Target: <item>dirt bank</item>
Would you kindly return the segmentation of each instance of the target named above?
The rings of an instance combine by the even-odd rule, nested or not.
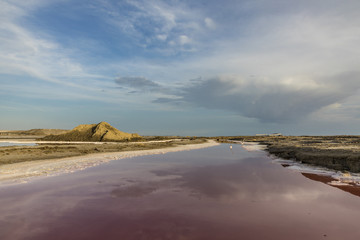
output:
[[[23,161],[11,164],[6,164],[0,165],[0,184],[25,182],[30,178],[38,176],[43,176],[56,175],[80,170],[114,160],[131,157],[155,154],[163,154],[167,152],[172,152],[196,149],[210,147],[219,144],[213,141],[199,140],[185,140],[183,141],[156,143],[142,144],[143,145],[135,144],[130,145],[122,144],[105,144],[88,146],[91,144],[72,146],[73,152],[68,154],[67,157],[53,159],[47,158],[39,161],[31,160]],[[49,152],[53,157],[58,156],[65,155],[65,151],[70,149],[65,146],[63,148],[60,146],[45,146],[59,153],[56,156],[54,152]],[[47,148],[38,147],[33,149],[33,153],[37,153],[43,157],[47,157],[45,152]],[[99,150],[94,153],[79,156],[70,154],[82,154],[82,151],[93,151],[94,146]],[[20,153],[19,156],[26,156],[26,154]],[[38,160],[40,156],[36,156]]]
[[[343,171],[360,172],[360,136],[282,136],[278,137],[264,136],[256,136],[254,137],[230,137],[223,140],[229,140],[229,139],[258,142],[267,145],[267,150],[269,153],[281,158],[288,159],[292,159],[309,164],[326,167],[331,169]]]
[[[0,147],[0,165],[39,160],[50,159],[54,159],[77,156],[95,153],[116,152],[154,149],[172,147],[180,145],[203,143],[207,140],[201,139],[194,139],[196,140],[184,139],[180,140],[176,140],[140,142],[110,143],[100,143],[102,144],[90,143],[83,144],[75,143],[63,143],[59,142],[53,143],[48,142],[43,144],[40,141],[38,146],[22,146]]]

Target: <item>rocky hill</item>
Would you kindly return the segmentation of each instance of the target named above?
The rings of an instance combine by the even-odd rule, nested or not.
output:
[[[50,135],[43,138],[40,140],[49,141],[98,141],[107,142],[135,140],[142,139],[138,134],[128,133],[123,132],[113,127],[109,124],[105,122],[101,122],[97,124],[86,124],[80,125],[71,130],[66,133],[57,135]]]

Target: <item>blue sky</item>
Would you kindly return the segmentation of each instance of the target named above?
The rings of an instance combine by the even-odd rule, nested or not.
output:
[[[158,1],[72,0],[0,0],[0,129],[61,128],[70,129],[79,124],[106,121],[123,131],[136,132],[145,135],[250,135],[258,133],[281,132],[288,135],[321,134],[360,134],[360,45],[360,2],[356,0],[305,0],[301,1],[289,0]]]

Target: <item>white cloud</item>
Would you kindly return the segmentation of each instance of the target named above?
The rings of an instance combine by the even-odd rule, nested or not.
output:
[[[98,88],[88,84],[84,84],[85,77],[87,82],[91,79],[96,82],[95,80],[104,76],[94,75],[85,70],[82,64],[73,60],[72,50],[63,47],[49,36],[36,29],[31,30],[19,22],[25,17],[29,15],[39,7],[43,7],[48,3],[41,1],[32,1],[26,2],[20,1],[18,2],[2,2],[3,7],[1,10],[2,22],[0,26],[0,45],[3,46],[0,50],[0,74],[16,75],[21,76],[25,76],[24,82],[31,77],[60,85],[72,87],[75,95],[76,89],[85,89],[91,91],[98,91]],[[54,90],[60,90],[57,86]],[[1,80],[5,81],[6,77]]]
[[[162,41],[168,40],[167,39],[167,35],[165,34],[161,34],[157,35],[157,38]]]
[[[180,45],[183,45],[191,43],[191,39],[187,36],[186,35],[182,35],[179,37],[179,41]]]
[[[214,23],[210,18],[204,18],[202,12],[197,9],[191,8],[184,3],[176,1],[175,2],[163,1],[146,1],[142,0],[115,2],[105,0],[93,5],[95,10],[99,12],[99,16],[115,27],[121,33],[133,39],[134,43],[143,48],[157,52],[158,54],[171,55],[184,51],[188,52],[190,48],[181,47],[186,44],[196,44],[195,38],[200,38],[204,32]],[[127,11],[122,10],[131,8]]]
[[[211,29],[215,29],[216,27],[216,25],[214,21],[210,18],[206,17],[204,20],[204,22],[206,26],[207,27]]]

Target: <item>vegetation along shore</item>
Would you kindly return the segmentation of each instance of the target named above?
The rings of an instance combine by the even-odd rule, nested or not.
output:
[[[332,169],[341,171],[360,172],[360,136],[354,136],[344,135],[342,136],[243,136],[219,138],[219,141],[225,142],[231,140],[254,142],[258,142],[267,146],[266,150],[270,153],[280,158],[288,159],[292,159],[303,163],[326,167]]]

